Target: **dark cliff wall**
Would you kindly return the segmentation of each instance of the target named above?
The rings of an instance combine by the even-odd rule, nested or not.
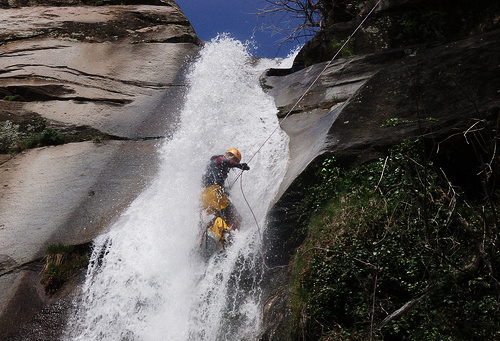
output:
[[[500,28],[500,4],[496,1],[489,0],[469,1],[444,0],[440,1],[416,0],[392,0],[381,2],[374,12],[363,25],[352,40],[346,47],[342,55],[365,54],[397,48],[403,48],[411,45],[456,39],[461,37],[480,34]],[[361,22],[366,14],[375,5],[376,1],[366,1],[352,2],[356,8],[350,21],[339,21],[321,31],[304,46],[294,62],[294,67],[299,68],[330,60],[338,50],[340,46],[352,33]]]
[[[269,299],[264,311],[266,330],[262,340],[367,340],[372,326],[374,339],[381,340],[457,337],[469,338],[473,329],[487,338],[495,334],[495,301],[479,316],[471,307],[463,310],[472,317],[467,328],[453,324],[452,319],[466,317],[431,310],[435,307],[475,306],[498,294],[495,279],[499,272],[498,251],[492,243],[470,235],[453,234],[474,223],[476,215],[485,212],[483,224],[474,225],[497,240],[498,236],[495,220],[499,201],[497,172],[500,162],[496,149],[498,142],[500,71],[498,63],[500,37],[498,4],[493,1],[468,2],[382,1],[381,8],[354,38],[349,57],[340,57],[333,62],[292,115],[297,117],[294,122],[305,122],[308,117],[326,118],[333,115],[333,123],[326,135],[321,153],[290,186],[271,213],[267,239],[269,265],[291,265],[268,276]],[[346,39],[361,19],[350,22],[339,23],[321,32],[304,47],[290,72],[270,71],[265,80],[284,114],[335,53],[332,42]],[[445,184],[426,182],[422,193],[433,193],[434,199],[453,188],[462,194],[435,202],[433,217],[445,210],[454,217],[450,223],[432,221],[425,217],[431,210],[431,204],[422,208],[418,196],[423,194],[412,185],[401,186],[415,175],[410,169],[416,163],[443,177]],[[435,257],[440,251],[443,255],[424,265],[429,268],[443,266],[439,279],[412,267],[411,262],[422,257]],[[398,199],[400,204],[413,202],[420,209],[412,216],[387,204],[398,190],[407,195]],[[414,154],[393,154],[404,140],[423,142],[422,151]],[[490,289],[471,293],[459,272]],[[376,297],[375,320],[370,325],[372,295],[376,273],[380,281]],[[391,234],[399,229],[390,222],[397,220],[405,216],[406,239]],[[378,273],[369,265],[365,268],[351,257],[379,266],[385,256],[385,273]],[[401,265],[405,271],[419,273],[418,280],[395,273]],[[456,249],[443,243],[438,236],[464,245]],[[432,247],[419,249],[416,240],[424,241],[432,239]],[[417,316],[426,314],[436,324],[425,325]],[[361,205],[353,201],[364,189],[369,187]],[[463,221],[450,206],[450,199],[460,207]],[[475,247],[468,248],[469,242],[487,251],[480,256]],[[373,245],[384,245],[383,240],[390,241],[391,246],[382,250]],[[437,228],[425,236],[425,225]],[[383,210],[395,213],[398,217],[384,216]],[[415,309],[403,308],[400,316],[394,312],[406,305]],[[380,185],[383,196],[373,191]],[[483,282],[486,273],[496,274]],[[304,129],[313,131],[316,127],[304,125]],[[454,259],[444,266],[442,259]],[[375,215],[384,219],[381,226]],[[405,165],[398,163],[403,159],[410,162]],[[400,278],[391,284],[389,278]],[[358,312],[367,318],[355,317]]]

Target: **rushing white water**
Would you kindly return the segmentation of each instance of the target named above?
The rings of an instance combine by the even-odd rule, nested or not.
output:
[[[264,68],[277,66],[275,61],[268,60],[253,67],[244,45],[228,37],[221,37],[206,45],[188,75],[189,88],[177,130],[172,138],[159,147],[162,159],[159,173],[154,181],[132,204],[106,234],[97,238],[76,319],[69,324],[67,340],[253,340],[259,335],[262,292],[260,286],[262,272],[259,232],[249,208],[245,203],[242,192],[248,200],[261,228],[265,228],[265,215],[275,197],[287,167],[288,157],[288,137],[279,129],[272,135],[278,125],[274,101],[262,92],[257,78]],[[249,164],[251,170],[242,174],[242,191],[238,179],[230,191],[230,197],[243,218],[242,228],[234,233],[234,242],[224,252],[213,257],[207,263],[201,260],[196,251],[199,232],[199,195],[201,188],[201,176],[211,155],[222,153],[233,146],[242,152],[244,163],[262,147]],[[227,183],[232,184],[240,172],[233,169]]]

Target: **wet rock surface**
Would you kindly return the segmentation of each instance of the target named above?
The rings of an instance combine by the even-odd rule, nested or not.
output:
[[[290,165],[281,188],[282,195],[269,214],[269,223],[264,241],[267,263],[272,267],[289,264],[290,257],[302,242],[300,235],[304,227],[298,223],[304,196],[304,183],[307,183],[309,164],[323,160],[320,155],[334,156],[341,166],[347,168],[384,157],[389,147],[408,139],[424,138],[456,159],[444,166],[458,169],[464,190],[477,179],[477,169],[470,161],[476,158],[469,155],[471,147],[467,145],[468,132],[485,123],[497,128],[500,112],[500,68],[498,54],[500,47],[500,29],[480,35],[467,37],[447,42],[417,45],[377,53],[338,59],[328,66],[324,63],[316,64],[295,72],[291,70],[271,70],[263,77],[268,93],[273,96],[282,117],[291,112],[281,126],[290,136]],[[276,271],[268,274],[269,296],[265,309],[265,331],[262,340],[280,340],[288,334],[289,288],[282,280],[286,273]],[[325,71],[299,104],[293,107],[323,69]],[[453,168],[448,172],[453,175]]]
[[[199,42],[186,19],[172,1],[151,4],[90,7],[31,7],[6,9],[0,12],[0,121],[3,125],[0,143],[11,146],[13,140],[31,132],[53,127],[67,135],[101,135],[107,138],[33,149],[15,155],[0,154],[0,340],[54,340],[59,338],[78,277],[56,297],[48,299],[40,286],[40,260],[47,246],[54,243],[77,244],[87,242],[107,228],[144,187],[155,172],[157,143],[168,137],[174,126],[184,90],[182,70],[199,49]],[[293,223],[295,194],[294,179],[321,153],[330,152],[342,158],[347,166],[380,157],[386,147],[403,139],[424,135],[438,139],[451,132],[463,133],[473,122],[475,116],[491,119],[499,115],[500,70],[498,66],[499,30],[484,34],[447,42],[412,46],[335,60],[297,107],[293,106],[326,64],[319,63],[297,71],[270,70],[264,77],[268,93],[274,97],[282,117],[293,110],[281,127],[290,135],[291,163],[280,193],[285,193],[283,202],[278,202],[274,209],[283,211],[279,224]],[[279,330],[286,315],[287,290],[283,290],[275,299],[276,312],[271,303],[266,308],[266,323],[274,326],[269,333]],[[289,250],[272,250],[277,254],[286,255]],[[285,257],[274,261],[279,265],[287,261]]]
[[[384,149],[403,140],[420,136],[437,139],[453,132],[465,132],[479,118],[493,120],[499,115],[500,101],[500,69],[498,65],[498,51],[500,47],[500,29],[481,35],[473,36],[449,42],[418,45],[360,56],[338,59],[327,67],[325,62],[283,76],[284,70],[270,70],[264,77],[268,93],[274,97],[281,115],[285,115],[293,108],[290,114],[282,124],[283,129],[291,136],[291,166],[282,187],[287,188],[297,175],[318,155],[325,152],[330,152],[345,160],[346,164],[357,164],[379,157]],[[324,68],[323,74],[297,106],[293,107],[305,91]]]
[[[4,153],[17,145],[28,136],[50,128],[56,130],[74,142],[26,150],[14,155],[0,154],[0,340],[56,340],[69,306],[67,295],[48,299],[40,285],[40,261],[49,244],[84,244],[105,230],[140,192],[155,173],[157,162],[157,144],[169,137],[175,125],[185,89],[183,73],[190,61],[200,49],[200,42],[181,10],[172,0],[148,4],[96,6],[62,6],[70,3],[54,3],[57,7],[42,6],[24,7],[22,1],[5,4],[18,8],[1,9],[0,14],[0,147]],[[47,335],[34,333],[46,329]]]

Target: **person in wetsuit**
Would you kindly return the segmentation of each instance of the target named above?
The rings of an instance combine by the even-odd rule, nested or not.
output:
[[[202,180],[205,188],[207,188],[213,185],[217,185],[224,189],[224,184],[229,172],[231,168],[238,168],[244,170],[249,170],[249,166],[245,163],[240,163],[241,159],[241,154],[236,148],[231,148],[223,155],[218,155],[212,156],[208,165],[205,173]]]
[[[236,148],[231,148],[223,155],[216,155],[212,156],[204,174],[202,180],[203,185],[205,189],[202,195],[204,207],[208,212],[221,211],[222,217],[232,229],[237,229],[241,221],[241,218],[227,197],[224,187],[229,171],[233,168],[238,168],[244,171],[250,169],[246,163],[240,163],[241,159],[241,154]],[[211,205],[213,201],[218,201],[215,206]],[[214,200],[215,195],[218,199]]]

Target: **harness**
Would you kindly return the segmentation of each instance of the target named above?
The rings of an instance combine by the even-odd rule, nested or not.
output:
[[[216,236],[219,241],[219,247],[224,248],[225,235],[230,231],[230,228],[222,217],[222,210],[230,205],[230,200],[222,187],[218,185],[212,185],[202,191],[200,198],[202,208],[209,214],[215,214],[216,217],[210,225],[207,228],[204,233],[206,238],[209,238],[208,233],[210,231]]]

